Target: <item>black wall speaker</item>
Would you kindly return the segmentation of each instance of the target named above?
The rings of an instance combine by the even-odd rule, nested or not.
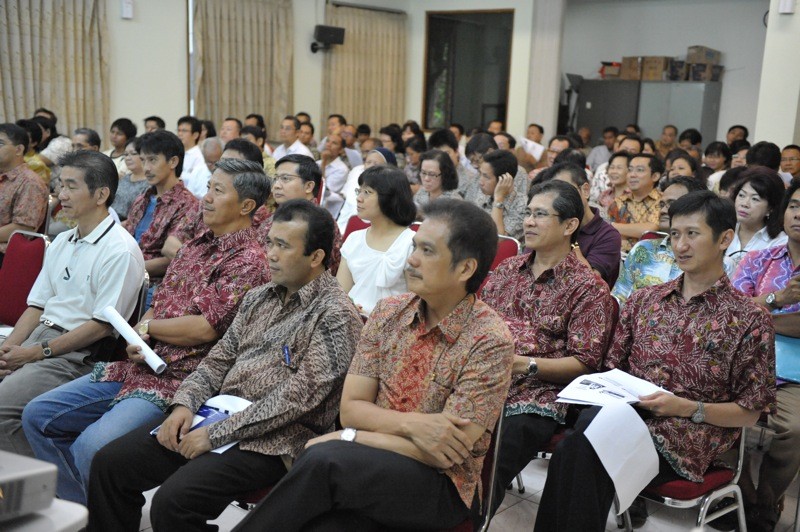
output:
[[[344,39],[345,29],[340,27],[321,25],[316,25],[314,31],[314,40],[324,45],[337,44],[344,44]]]

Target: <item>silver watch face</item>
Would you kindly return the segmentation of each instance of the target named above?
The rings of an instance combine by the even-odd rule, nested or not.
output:
[[[352,428],[345,428],[342,433],[341,436],[341,440],[346,441],[353,442],[355,438],[356,434],[356,430]]]

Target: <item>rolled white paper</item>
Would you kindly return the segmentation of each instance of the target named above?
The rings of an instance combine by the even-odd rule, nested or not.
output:
[[[166,364],[147,344],[134,330],[120,314],[112,306],[108,306],[103,310],[103,314],[112,325],[129,344],[139,346],[146,362],[156,374],[160,374],[166,369]]]

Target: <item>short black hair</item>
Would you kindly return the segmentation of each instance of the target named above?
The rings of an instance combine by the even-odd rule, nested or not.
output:
[[[687,216],[698,213],[705,213],[705,222],[712,230],[712,235],[716,241],[725,230],[735,230],[737,219],[734,205],[730,200],[723,198],[708,190],[692,191],[672,202],[668,210],[671,225],[673,219],[677,216]]]
[[[265,130],[266,126],[265,121],[263,115],[258,114],[254,113],[251,113],[246,116],[246,120],[252,118],[256,119],[256,123],[257,127],[258,127]]]
[[[641,129],[639,125],[635,123],[630,123],[625,126],[626,129],[631,128],[635,131],[637,135],[641,135]]]
[[[448,128],[443,128],[435,131],[431,134],[428,140],[428,146],[432,149],[437,149],[443,146],[448,146],[456,152],[458,149],[458,142],[452,131]]]
[[[216,137],[217,135],[216,129],[213,121],[209,120],[201,120],[201,126],[206,128],[206,138]]]
[[[287,115],[281,120],[284,121],[288,121],[286,120],[292,121],[293,124],[295,129],[298,130],[300,129],[301,123],[296,117],[296,116],[291,115]]]
[[[516,146],[517,142],[515,138],[507,132],[505,131],[501,131],[501,132],[497,134],[503,136],[508,140],[509,146],[513,150]]]
[[[786,189],[783,181],[774,169],[763,166],[753,166],[748,168],[741,174],[740,178],[731,192],[731,197],[734,201],[745,184],[749,184],[761,198],[767,201],[768,207],[768,216],[765,223],[770,238],[776,238],[783,229],[783,220],[778,216]]]
[[[678,134],[678,129],[675,125],[671,124],[667,124],[669,125],[665,125],[662,129],[662,131],[667,129],[668,128],[674,130],[676,135]]]
[[[676,185],[683,186],[689,192],[708,190],[706,185],[700,180],[694,178],[683,176],[675,176],[677,177],[670,178],[663,182],[663,190],[665,190],[671,186]]]
[[[461,261],[471,258],[476,260],[477,266],[473,275],[467,280],[465,288],[468,293],[476,293],[488,274],[497,252],[498,236],[496,226],[488,213],[476,205],[459,199],[440,198],[426,205],[424,210],[426,221],[439,220],[447,225],[449,232],[447,245],[452,257],[450,266],[454,267]]]
[[[58,133],[54,122],[50,119],[44,116],[38,115],[30,119],[38,124],[43,128],[49,131],[50,137],[45,141],[45,145],[58,135]]]
[[[463,125],[459,123],[454,122],[449,125],[448,129],[450,128],[454,128],[460,133],[458,134],[464,136],[465,130],[465,129]]]
[[[739,139],[741,140],[745,140],[749,137],[749,132],[748,128],[743,125],[739,124],[738,124],[731,126],[728,130],[729,133],[735,129],[741,129],[744,133],[744,139]]]
[[[781,151],[779,147],[773,143],[765,141],[760,141],[750,147],[746,156],[746,160],[747,166],[763,166],[777,171],[780,167]]]
[[[191,127],[191,133],[201,133],[202,127],[201,122],[196,117],[187,115],[179,118],[177,122],[178,126],[182,124],[189,124]]]
[[[578,148],[574,139],[566,135],[556,135],[551,137],[547,144],[547,148],[555,141],[564,142],[568,142],[568,148]]]
[[[173,157],[178,157],[179,161],[174,173],[179,178],[182,172],[185,152],[183,144],[175,134],[166,130],[157,130],[145,134],[141,136],[140,145],[140,153],[143,154],[163,155],[167,161]]]
[[[608,133],[612,133],[615,137],[619,134],[619,130],[617,127],[613,126],[608,126],[603,129],[603,134]]]
[[[578,188],[589,182],[588,177],[584,168],[584,167],[568,162],[563,162],[552,165],[550,175],[554,178],[561,173],[566,173],[569,177],[570,181]]]
[[[420,154],[426,152],[428,147],[425,139],[414,136],[408,139],[405,144],[405,149],[410,149]]]
[[[539,130],[540,134],[544,135],[545,131],[542,125],[541,125],[537,123],[532,123],[528,125],[528,128],[532,127],[536,127]]]
[[[402,139],[402,131],[399,126],[395,125],[391,125],[383,127],[379,130],[379,135],[385,135],[389,136],[394,145],[394,153],[404,153],[404,145]]]
[[[725,160],[725,165],[728,166],[730,165],[732,158],[732,153],[730,147],[726,143],[719,141],[716,141],[709,143],[704,152],[705,156],[713,155],[717,155],[722,156]]]
[[[342,126],[347,125],[347,121],[345,117],[343,115],[339,114],[331,114],[328,116],[328,120],[335,117]]]
[[[38,107],[34,112],[34,116],[40,114],[38,113],[42,113],[47,114],[52,121],[54,125],[57,124],[58,119],[56,114],[52,111],[48,109],[43,107]]]
[[[304,183],[309,181],[314,182],[313,195],[318,196],[322,181],[322,176],[320,168],[312,158],[308,156],[300,154],[289,154],[277,161],[275,165],[276,170],[281,165],[285,163],[291,163],[299,165],[297,172]]]
[[[16,125],[24,129],[29,137],[30,141],[26,148],[26,151],[32,147],[38,148],[42,140],[42,131],[38,123],[29,119],[21,119],[16,121]]]
[[[371,136],[372,131],[370,126],[368,124],[362,123],[357,126],[356,131],[357,135],[362,135]]]
[[[582,150],[575,148],[568,148],[562,151],[554,158],[554,163],[570,163],[578,166],[582,168],[586,168],[586,156]]]
[[[732,190],[741,178],[741,174],[747,170],[747,166],[741,166],[728,169],[722,176],[719,182],[719,187],[720,191],[727,190],[728,194],[725,195],[729,197]]]
[[[735,154],[742,150],[751,148],[751,143],[745,139],[737,139],[730,144],[731,154]]]
[[[493,123],[499,123],[501,126],[501,130],[504,129],[504,122],[502,119],[496,118],[491,120],[490,120],[488,125],[490,125]]]
[[[101,144],[101,140],[99,134],[95,130],[88,128],[78,128],[73,132],[73,136],[78,135],[83,135],[87,137],[87,142],[90,146],[94,146],[99,148]]]
[[[495,177],[495,179],[499,181],[499,177],[507,173],[513,177],[516,175],[518,168],[518,163],[515,155],[514,154],[504,150],[495,150],[485,154],[482,161],[491,167]]]
[[[260,127],[256,126],[245,126],[240,130],[240,135],[244,135],[248,134],[252,136],[257,139],[266,139],[266,133],[264,129]]]
[[[639,152],[641,152],[643,147],[643,142],[640,136],[630,133],[620,133],[625,136],[619,141],[620,146],[627,140],[633,140],[639,143]]]
[[[248,213],[251,219],[259,207],[265,203],[270,193],[270,181],[264,172],[263,166],[257,163],[251,161],[228,158],[222,158],[215,164],[215,169],[218,169],[232,177],[233,185],[239,197],[240,202],[246,199],[253,199],[255,203],[254,209]]]
[[[335,234],[335,223],[331,215],[326,209],[317,206],[305,199],[293,199],[285,202],[278,207],[273,217],[273,224],[281,222],[288,222],[299,220],[306,222],[307,226],[304,249],[304,255],[308,256],[320,248],[324,252],[323,265],[327,270],[332,251]]]
[[[622,157],[626,159],[625,166],[626,164],[626,169],[627,171],[627,166],[633,156],[629,153],[625,151],[619,151],[615,152],[610,156],[608,160],[608,164],[610,165],[611,163],[615,158]]]
[[[653,152],[653,153],[657,153],[655,141],[651,138],[647,137],[642,139],[642,151],[644,151],[644,146],[649,146]]]
[[[111,125],[110,129],[117,128],[121,132],[128,138],[135,137],[137,134],[137,127],[130,119],[126,118],[117,118]]]
[[[491,150],[497,150],[498,148],[493,136],[487,133],[475,133],[467,143],[465,149],[465,153],[468,157],[474,154],[484,155]]]
[[[261,151],[257,145],[243,138],[234,138],[225,144],[224,151],[230,150],[239,152],[246,160],[252,161],[263,165],[263,156]]]
[[[782,151],[789,150],[791,150],[800,151],[800,146],[799,146],[795,144],[790,144],[783,147]]]
[[[693,128],[689,128],[680,133],[678,141],[679,142],[687,140],[694,146],[698,146],[702,144],[702,135],[697,129]]]
[[[408,180],[403,171],[395,167],[387,165],[376,165],[365,170],[358,178],[359,186],[368,186],[377,192],[380,211],[397,225],[402,226],[408,226],[416,219],[416,207]]]
[[[159,129],[165,129],[166,125],[165,121],[160,117],[158,116],[153,115],[153,116],[146,117],[143,121],[145,124],[150,121],[154,121]]]
[[[441,185],[443,190],[447,191],[457,189],[459,184],[457,172],[451,158],[444,151],[436,149],[431,149],[421,154],[420,159],[420,169],[423,162],[427,160],[436,161],[439,166],[439,170],[441,174]]]
[[[307,117],[307,120],[301,120],[301,123],[310,123],[311,121],[311,116],[307,112],[301,111],[295,114],[295,115],[299,120],[301,116]]]
[[[785,193],[781,208],[781,213],[780,217],[781,221],[783,221],[788,205],[791,200],[792,195],[800,188],[800,178],[794,178],[790,183]]]
[[[0,126],[0,133],[5,134],[9,139],[12,144],[16,146],[21,145],[24,147],[23,154],[27,152],[29,144],[29,137],[27,132],[24,128],[12,123],[2,123]]]
[[[109,195],[104,206],[109,207],[114,202],[119,180],[119,175],[115,164],[108,156],[99,152],[88,150],[79,150],[67,153],[59,158],[58,165],[62,167],[72,167],[83,171],[83,177],[91,195],[100,188],[107,187],[109,191]]]
[[[648,159],[649,163],[649,167],[652,175],[653,174],[657,173],[663,176],[664,172],[664,164],[656,155],[652,154],[642,153],[637,153],[639,154],[632,155],[629,164],[631,163],[634,158],[644,158]]]
[[[226,117],[223,121],[223,123],[228,121],[232,121],[236,122],[240,131],[243,126],[243,123],[238,118],[234,117]]]
[[[572,185],[560,180],[551,179],[532,187],[529,194],[529,199],[539,195],[551,193],[556,195],[553,201],[553,207],[557,214],[560,222],[562,223],[571,218],[576,218],[579,223],[578,229],[573,232],[571,236],[571,242],[576,243],[580,227],[582,221],[585,213],[581,196],[577,189]]]
[[[311,130],[312,136],[315,132],[315,128],[313,124],[309,121],[310,122],[301,122],[301,128],[302,130],[302,126],[308,126]]]
[[[671,159],[671,164],[678,160],[682,160],[686,161],[689,165],[692,172],[693,176],[697,176],[698,164],[696,159],[687,153],[679,154]]]

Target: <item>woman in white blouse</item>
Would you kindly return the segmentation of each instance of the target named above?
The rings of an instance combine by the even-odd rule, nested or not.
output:
[[[774,170],[761,166],[754,166],[743,172],[739,181],[730,194],[734,200],[737,216],[737,223],[733,240],[727,250],[727,255],[737,264],[747,252],[764,249],[786,243],[788,237],[782,230],[782,220],[780,214],[780,209],[785,191],[785,186],[782,180]]]
[[[408,181],[403,171],[393,167],[380,165],[372,167],[364,171],[359,178],[359,187],[357,195],[357,216],[372,223],[368,229],[352,232],[341,247],[342,257],[337,276],[339,282],[354,302],[365,314],[369,314],[381,298],[407,292],[404,271],[406,261],[411,252],[413,231],[407,226],[414,221],[416,210]]]

